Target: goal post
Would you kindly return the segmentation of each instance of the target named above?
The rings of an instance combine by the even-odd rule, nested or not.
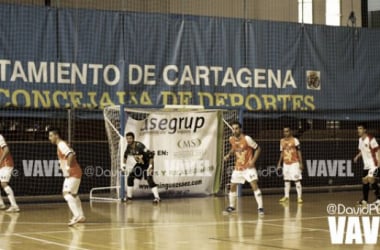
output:
[[[121,199],[125,195],[124,182],[123,174],[121,170],[122,154],[126,148],[125,144],[123,140],[125,114],[123,105],[119,105],[117,106],[108,107],[104,109],[103,114],[105,125],[105,129],[109,146],[109,152],[111,161],[110,174],[110,186],[102,187],[95,187],[90,190],[90,200],[116,201]]]
[[[110,187],[99,187],[91,189],[90,200],[121,200],[125,197],[126,179],[134,164],[133,157],[128,157],[127,171],[121,171],[126,146],[125,133],[130,131],[135,134],[135,140],[143,143],[151,150],[155,151],[154,166],[154,179],[162,196],[171,197],[193,195],[203,195],[224,193],[232,171],[224,167],[223,157],[224,151],[229,150],[228,139],[232,132],[228,125],[234,120],[238,120],[238,110],[206,109],[202,106],[194,105],[171,105],[160,108],[130,108],[123,106],[112,106],[104,108],[104,118],[109,147],[111,162],[111,176]],[[134,196],[142,197],[151,195],[150,190],[143,179],[134,186]]]

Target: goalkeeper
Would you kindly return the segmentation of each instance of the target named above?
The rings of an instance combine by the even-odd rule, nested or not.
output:
[[[136,162],[133,168],[129,174],[127,180],[127,194],[126,201],[129,202],[132,200],[134,182],[135,178],[140,180],[143,178],[147,180],[148,184],[151,189],[154,196],[153,204],[158,204],[160,201],[160,199],[157,186],[153,179],[153,164],[154,152],[147,149],[145,145],[141,142],[135,141],[135,136],[133,132],[129,132],[125,135],[127,142],[127,148],[124,154],[124,165],[121,167],[124,172],[126,169],[126,164],[128,156],[133,156]]]

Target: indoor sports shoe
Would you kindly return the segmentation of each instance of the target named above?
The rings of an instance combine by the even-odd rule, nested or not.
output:
[[[77,217],[73,217],[68,224],[68,226],[72,226],[78,223],[84,223],[86,220],[87,219],[83,216],[79,216]]]
[[[223,211],[226,213],[231,213],[236,211],[236,209],[234,207],[230,206],[228,207]]]
[[[302,198],[300,196],[297,200],[298,205],[299,204],[302,204],[303,202]]]
[[[15,206],[11,206],[5,211],[11,213],[19,212],[20,211],[19,207]]]
[[[380,206],[380,199],[377,199],[373,204],[377,206]]]
[[[155,205],[160,203],[161,202],[160,198],[154,198],[153,203],[154,205],[155,203]]]
[[[279,202],[288,202],[289,201],[289,197],[284,197],[280,199]]]
[[[86,221],[86,217],[84,216],[79,216],[78,223],[84,223]]]
[[[128,204],[132,203],[132,198],[126,197],[124,201]]]
[[[259,208],[258,211],[259,216],[264,216],[264,209],[263,208]]]
[[[365,200],[363,199],[359,201],[358,200],[357,205],[362,206],[367,206],[368,202]]]
[[[0,210],[5,210],[6,208],[7,207],[3,204],[1,205],[0,206]]]

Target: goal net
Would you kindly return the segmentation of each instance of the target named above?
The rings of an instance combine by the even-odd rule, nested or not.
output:
[[[127,167],[125,171],[120,170],[124,160],[124,153],[127,147],[124,135],[128,132],[134,132],[135,140],[141,142],[149,149],[155,151],[153,176],[161,196],[166,197],[176,197],[224,193],[232,171],[227,168],[231,165],[223,162],[224,151],[228,149],[228,139],[232,132],[228,124],[238,119],[238,112],[234,110],[205,109],[199,106],[185,106],[167,106],[161,109],[132,109],[121,106],[113,106],[104,108],[104,118],[109,147],[111,163],[110,186],[93,188],[90,193],[90,200],[120,200],[125,197],[126,179],[135,164],[133,157],[128,157]],[[134,197],[143,197],[152,195],[145,179],[134,181]]]

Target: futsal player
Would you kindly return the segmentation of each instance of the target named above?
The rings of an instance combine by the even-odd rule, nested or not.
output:
[[[126,171],[126,164],[128,156],[134,157],[136,163],[131,171],[128,176],[127,181],[127,193],[126,202],[130,203],[132,201],[133,193],[134,180],[136,178],[140,180],[143,178],[147,180],[149,188],[150,188],[154,196],[153,203],[157,205],[160,201],[160,198],[157,186],[153,179],[153,166],[154,152],[147,149],[145,145],[139,141],[135,141],[135,136],[133,132],[129,132],[125,135],[127,142],[127,148],[124,154],[124,163],[123,170]]]
[[[263,205],[262,194],[258,186],[258,174],[256,169],[255,164],[260,154],[261,150],[257,143],[249,136],[242,133],[241,128],[241,124],[235,120],[231,125],[233,131],[233,135],[228,139],[231,145],[231,149],[228,154],[223,157],[226,162],[230,157],[235,156],[235,164],[234,169],[232,173],[230,190],[229,197],[229,205],[224,212],[230,213],[236,211],[236,198],[237,196],[236,192],[237,184],[244,184],[246,181],[250,183],[252,189],[258,206],[258,211],[259,215],[264,215],[264,210]]]
[[[361,156],[364,163],[362,183],[363,182],[362,188],[363,198],[357,203],[360,205],[367,205],[368,203],[369,190],[371,185],[374,191],[376,198],[375,204],[380,205],[380,196],[378,184],[379,173],[378,170],[380,155],[379,150],[379,146],[375,138],[367,133],[367,128],[365,124],[360,124],[357,126],[357,130],[359,138],[359,146],[358,144],[359,153],[355,156],[354,160],[355,164]]]
[[[16,202],[13,190],[12,189],[9,185],[9,184],[14,166],[14,162],[8,146],[3,136],[0,133],[0,180],[2,189],[4,190],[7,195],[9,201],[11,205],[10,206],[6,211],[7,212],[19,212],[20,210]],[[4,210],[6,207],[2,198],[0,194],[0,210]]]
[[[49,129],[49,139],[51,143],[57,145],[57,153],[61,169],[64,177],[65,177],[63,185],[62,194],[68,205],[73,215],[72,219],[69,221],[68,225],[72,226],[78,223],[83,223],[86,219],[84,215],[80,199],[78,193],[82,175],[82,171],[80,166],[77,161],[75,152],[73,150],[65,141],[61,139],[60,132],[56,129]]]
[[[289,195],[291,187],[291,182],[295,183],[297,194],[297,203],[303,203],[302,196],[302,185],[301,185],[303,165],[302,162],[302,157],[299,140],[297,138],[293,137],[291,129],[288,125],[283,128],[283,133],[284,137],[280,141],[280,157],[277,166],[278,169],[283,168],[282,170],[284,181],[284,197],[279,200],[281,202],[289,202]],[[281,165],[283,162],[283,166]]]

